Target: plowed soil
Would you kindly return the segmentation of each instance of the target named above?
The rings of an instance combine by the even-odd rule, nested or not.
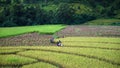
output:
[[[68,26],[64,29],[56,33],[56,35],[63,37],[61,36],[68,36],[66,37],[71,36],[69,37],[74,36],[81,36],[94,37],[120,37],[120,26],[85,26],[75,25],[71,25],[73,26]]]
[[[31,46],[32,44],[32,46],[41,45],[54,45],[52,44],[51,44],[49,40],[52,36],[53,35],[41,35],[38,33],[28,33],[26,34],[15,36],[10,37],[6,38],[0,38],[0,46],[20,46],[18,45],[23,46],[27,45]]]

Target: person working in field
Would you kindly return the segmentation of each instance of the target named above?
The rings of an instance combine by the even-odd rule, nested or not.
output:
[[[51,38],[50,41],[50,43],[55,43],[54,38]]]
[[[57,46],[63,46],[61,41],[60,40],[57,42]]]
[[[50,43],[56,43],[54,39],[59,37],[55,35],[54,34],[52,38],[50,38]]]
[[[53,36],[50,40],[50,43],[57,44],[57,46],[63,46],[61,41],[60,40],[56,42],[55,41]]]

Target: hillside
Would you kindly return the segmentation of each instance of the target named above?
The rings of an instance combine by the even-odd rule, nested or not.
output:
[[[115,18],[120,19],[120,0],[107,0],[103,1],[99,0],[0,0],[0,25],[1,27],[10,26],[20,26],[35,25],[52,24],[66,24],[70,25],[75,24],[82,24],[88,21],[89,21],[101,18]]]
[[[84,24],[86,25],[109,25],[120,26],[120,19],[97,19],[95,20],[89,21]]]

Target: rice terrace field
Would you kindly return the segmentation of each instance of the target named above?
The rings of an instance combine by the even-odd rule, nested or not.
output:
[[[0,68],[120,68],[120,26],[92,26],[84,25],[86,26],[74,25],[43,25],[45,26],[40,25],[42,26],[38,26],[18,27],[14,27],[0,28]],[[49,39],[52,37],[56,37],[55,41],[61,40],[63,45],[64,46],[56,46],[56,44],[53,44],[49,42]],[[59,36],[61,38],[56,38]]]

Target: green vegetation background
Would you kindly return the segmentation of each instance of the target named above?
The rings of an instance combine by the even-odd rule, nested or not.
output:
[[[20,26],[35,25],[52,24],[67,24],[71,25],[78,24],[82,24],[89,21],[101,18],[108,18],[112,19],[117,18],[119,21],[119,22],[114,21],[109,25],[120,25],[120,6],[120,0],[0,0],[0,25],[1,27],[16,26]],[[103,25],[105,25],[104,23]]]

